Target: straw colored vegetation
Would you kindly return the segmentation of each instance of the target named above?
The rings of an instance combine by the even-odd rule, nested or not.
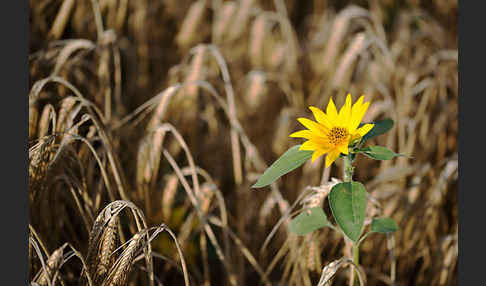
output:
[[[363,122],[392,117],[396,125],[385,135],[372,139],[376,144],[413,157],[399,157],[389,161],[360,160],[355,177],[365,184],[370,199],[365,226],[375,216],[393,217],[400,229],[392,235],[372,235],[361,245],[360,264],[367,285],[457,285],[458,187],[457,123],[458,93],[457,2],[453,0],[374,0],[364,1],[270,0],[212,1],[164,0],[30,0],[29,187],[30,213],[29,264],[31,285],[331,285],[348,285],[350,248],[331,229],[322,229],[302,237],[288,231],[289,219],[305,206],[323,206],[326,213],[330,212],[326,199],[329,189],[342,175],[340,161],[324,169],[325,156],[310,161],[263,190],[249,188],[269,165],[297,141],[288,135],[301,129],[296,118],[312,116],[306,106],[324,108],[331,96],[339,107],[349,92],[355,102],[362,93],[371,102]]]

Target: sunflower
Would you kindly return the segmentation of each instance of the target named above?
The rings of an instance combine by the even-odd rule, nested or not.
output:
[[[331,97],[325,113],[320,109],[312,106],[309,107],[317,121],[315,122],[306,118],[298,118],[298,121],[308,129],[295,132],[290,135],[290,137],[304,138],[308,140],[302,144],[299,150],[303,150],[314,151],[312,157],[312,163],[319,157],[327,153],[325,164],[327,168],[338,158],[341,153],[347,156],[349,146],[362,137],[372,129],[375,124],[365,124],[358,128],[370,102],[363,103],[364,97],[363,95],[352,105],[350,93],[348,94],[344,106],[338,111]]]

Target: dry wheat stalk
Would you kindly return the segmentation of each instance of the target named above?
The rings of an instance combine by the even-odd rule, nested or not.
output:
[[[103,281],[101,285],[104,286],[119,286],[126,285],[127,280],[130,273],[133,267],[133,263],[138,254],[144,246],[145,242],[144,238],[146,234],[146,230],[141,233],[136,233],[130,240],[129,244],[119,256],[115,263],[112,266],[106,277]]]
[[[118,228],[119,216],[113,216],[109,221],[105,228],[101,237],[99,252],[97,258],[98,263],[97,268],[93,274],[94,276],[93,278],[95,283],[101,283],[107,275],[108,271],[113,264],[116,259],[114,252],[117,247],[118,237]]]
[[[176,38],[177,44],[184,48],[188,48],[198,40],[201,34],[199,30],[205,13],[206,6],[207,0],[198,0],[191,5],[188,11],[184,21]]]
[[[267,27],[265,14],[263,13],[256,17],[256,18],[253,22],[251,29],[251,33],[249,46],[250,46],[249,52],[250,60],[254,68],[261,68],[263,65],[263,53],[264,49],[265,35],[269,32]]]
[[[64,260],[63,253],[64,255],[64,248],[68,245],[66,244],[59,248],[54,251],[48,259],[46,263],[47,268],[46,270],[48,271],[43,270],[40,275],[36,282],[40,285],[42,286],[49,285],[53,285],[53,282],[55,282],[55,277],[58,271]]]
[[[74,6],[75,2],[74,0],[66,0],[68,1],[63,1],[63,2],[49,32],[49,37],[56,40],[60,38],[65,28],[72,10]]]
[[[245,102],[247,105],[249,110],[248,114],[254,114],[258,112],[258,108],[262,102],[265,95],[267,89],[265,85],[266,77],[265,73],[261,71],[251,71],[248,75],[248,84],[249,86],[245,95]]]
[[[235,1],[225,1],[221,6],[220,10],[216,10],[217,15],[213,25],[213,29],[212,34],[213,38],[213,42],[218,43],[222,42],[227,34],[231,26],[230,24],[233,17],[237,8],[237,5]]]
[[[37,133],[37,128],[39,113],[36,105],[29,105],[29,140],[33,140],[36,137]]]

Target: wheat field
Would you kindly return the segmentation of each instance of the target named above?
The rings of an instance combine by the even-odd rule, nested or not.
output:
[[[309,104],[323,108],[331,97],[341,106],[348,92],[356,99],[363,93],[371,103],[365,122],[391,117],[396,123],[388,134],[372,139],[375,143],[412,156],[382,162],[358,158],[355,178],[365,184],[370,199],[365,224],[378,214],[394,218],[400,229],[392,235],[372,235],[362,244],[360,257],[367,285],[457,285],[458,247],[458,120],[458,63],[457,0],[372,0],[366,1],[224,0],[30,0],[29,66],[29,285],[214,285],[316,285],[325,274],[334,276],[327,285],[349,285],[350,268],[339,259],[350,256],[350,249],[333,230],[323,229],[301,237],[288,231],[289,220],[304,206],[321,206],[330,214],[326,198],[331,185],[342,177],[341,161],[325,169],[322,157],[282,177],[270,187],[252,190],[252,186],[265,169],[290,147],[301,142],[287,136],[300,128],[296,118],[310,115]]]

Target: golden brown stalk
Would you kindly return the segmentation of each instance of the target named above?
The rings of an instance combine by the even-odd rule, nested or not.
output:
[[[29,104],[29,140],[33,140],[36,135],[38,119],[39,115],[38,108],[37,110],[37,105],[34,104],[32,105]]]
[[[366,33],[358,33],[353,39],[349,46],[346,50],[338,67],[334,75],[333,83],[332,84],[334,88],[342,87],[350,81],[346,79],[348,79],[352,73],[352,66],[360,54],[362,52],[366,49],[369,44],[366,38]]]
[[[267,90],[266,84],[265,86],[266,77],[265,73],[261,71],[251,71],[248,75],[249,86],[247,89],[245,101],[248,106],[248,114],[252,115],[258,112],[261,103],[266,94]]]
[[[38,133],[38,137],[43,137],[49,134],[49,128],[52,122],[52,125],[51,132],[53,132],[55,127],[56,119],[56,113],[54,107],[50,104],[46,104],[48,105],[45,105],[42,113],[39,120]]]
[[[185,49],[189,48],[192,45],[198,40],[200,39],[201,33],[201,24],[203,20],[205,13],[206,6],[207,0],[199,0],[192,4],[188,11],[186,16],[184,17],[184,21],[180,30],[176,37],[176,43],[181,47]]]
[[[73,55],[76,51],[81,50],[88,50],[92,49],[96,46],[95,45],[92,41],[83,39],[75,39],[77,40],[72,40],[67,43],[62,49],[59,53],[56,60],[56,64],[52,73],[52,75],[58,75],[61,70],[61,69],[66,63],[72,54]]]
[[[318,286],[328,286],[332,285],[332,281],[339,268],[341,268],[344,262],[344,258],[340,258],[342,259],[335,260],[330,263],[323,268],[322,271],[320,279],[318,283]]]
[[[276,126],[276,130],[273,135],[273,139],[272,150],[275,154],[282,154],[289,148],[287,140],[288,136],[291,132],[293,118],[295,117],[295,110],[292,108],[282,108],[278,117]],[[315,164],[314,167],[320,164]]]
[[[328,195],[333,187],[337,184],[341,182],[340,180],[333,177],[331,180],[318,187],[316,187],[312,188],[313,192],[304,198],[301,203],[303,204],[304,209],[316,207],[323,207],[323,204],[325,199]]]
[[[54,282],[53,279],[63,262],[63,255],[64,249],[66,245],[64,245],[54,251],[48,259],[46,263],[47,265],[47,272],[43,270],[42,271],[38,279],[37,278],[37,283],[42,286],[44,286],[51,285],[51,281]]]
[[[173,210],[172,205],[173,204],[178,185],[178,179],[176,175],[170,175],[166,181],[166,183],[165,187],[163,191],[162,200],[162,209],[163,219],[164,221],[168,221]]]
[[[214,187],[212,184],[208,183],[204,183],[201,187],[201,191],[199,194],[199,200],[201,204],[201,209],[203,213],[203,214],[207,214],[214,195]]]
[[[108,274],[101,285],[104,286],[119,286],[126,285],[127,280],[130,273],[133,267],[134,260],[137,257],[144,245],[146,232],[144,230],[143,232],[135,234],[132,238],[126,249],[122,252],[117,260],[110,270]]]
[[[104,45],[101,50],[100,55],[97,73],[98,73],[99,83],[99,97],[98,101],[102,107],[104,105],[104,116],[108,123],[111,119],[112,101],[111,74],[110,67],[111,60],[110,49],[108,45]],[[104,98],[104,101],[101,99]]]
[[[446,236],[441,246],[441,253],[445,253],[442,265],[442,269],[440,273],[439,281],[439,285],[447,285],[448,280],[447,278],[451,276],[457,263],[458,258],[458,250],[457,233]]]
[[[97,268],[93,276],[94,282],[98,284],[102,282],[106,276],[110,268],[113,264],[116,259],[114,252],[117,247],[118,243],[118,228],[119,216],[113,216],[109,221],[105,228],[100,240],[101,240],[99,252],[97,258],[98,263]]]
[[[143,213],[133,203],[126,201],[118,200],[120,201],[114,201],[106,206],[98,215],[94,223],[90,234],[88,251],[86,261],[88,274],[96,277],[97,282],[103,283],[112,281],[114,272],[119,265],[122,255],[127,255],[128,248],[120,255],[114,263],[112,261],[117,257],[112,255],[116,247],[118,234],[120,234],[120,240],[124,241],[122,234],[118,232],[117,226],[119,213],[126,208],[130,210],[135,220],[136,228],[140,230],[139,236],[143,236],[148,233],[142,230],[147,228]],[[151,248],[149,244],[143,253],[146,255],[146,266],[150,277],[152,267],[151,260]],[[104,264],[99,267],[100,262]]]
[[[268,217],[270,216],[271,212],[273,209],[277,204],[277,202],[274,197],[270,196],[268,196],[261,207],[260,207],[258,219],[258,224],[261,226],[265,226],[267,223]]]
[[[65,130],[71,127],[73,122],[73,117],[71,114],[72,109],[73,111],[74,106],[77,102],[75,97],[70,96],[62,100],[61,106],[58,113],[58,116],[57,125],[55,129],[57,133]]]
[[[43,183],[46,179],[47,166],[53,153],[53,141],[54,141],[52,137],[42,137],[36,144],[29,149],[29,188],[30,194],[34,197],[41,186],[42,188]]]
[[[75,1],[76,0],[65,0],[63,2],[49,32],[49,38],[56,40],[60,38],[62,35],[64,31],[73,7],[74,7]]]
[[[271,54],[265,57],[267,66],[274,70],[277,70],[282,68],[287,59],[287,53],[289,52],[285,43],[281,42],[275,42],[272,46],[272,50]]]
[[[177,239],[183,247],[189,243],[188,239],[190,235],[192,230],[195,228],[196,222],[196,216],[195,212],[190,212],[184,220],[180,228],[179,235],[178,233]]]
[[[364,16],[368,15],[366,9],[359,8],[356,6],[349,6],[349,7],[341,11],[335,18],[332,24],[331,33],[330,37],[326,45],[326,49],[322,61],[322,65],[320,65],[318,71],[328,71],[334,67],[334,63],[340,51],[342,42],[350,24],[350,20],[355,17]]]
[[[200,45],[193,49],[194,53],[192,57],[188,75],[185,80],[186,83],[204,79],[203,66],[203,62],[205,58],[205,54],[206,48]],[[199,89],[197,85],[191,84],[183,88],[184,89],[180,91],[185,93],[182,98],[186,99],[182,102],[184,102],[183,108],[189,108],[189,113],[195,113],[194,107],[190,108],[188,107],[196,105],[195,98]]]
[[[237,8],[237,5],[235,1],[225,1],[222,5],[221,11],[217,11],[217,16],[213,25],[213,41],[216,43],[223,41],[229,30],[231,26],[230,24]]]
[[[249,48],[249,56],[253,67],[258,68],[262,68],[264,62],[263,53],[265,37],[267,33],[267,28],[265,14],[262,13],[254,20],[251,28]]]
[[[162,145],[164,141],[166,131],[162,129],[158,129],[150,132],[141,142],[137,156],[137,184],[139,187],[139,198],[145,202],[145,209],[148,215],[150,215],[151,207],[150,205],[149,192],[151,188],[157,179],[160,161]]]
[[[332,32],[327,44],[325,52],[322,60],[322,64],[318,66],[318,72],[326,71],[331,68],[337,56],[340,46],[342,40],[347,30],[349,23],[349,19],[343,12],[337,16],[333,22],[331,30]]]
[[[115,24],[116,15],[117,9],[117,0],[109,0],[107,1],[106,2],[106,25],[107,29],[113,28]],[[100,4],[100,9],[102,13],[104,12],[103,9]]]
[[[119,5],[117,9],[117,13],[115,21],[114,27],[117,32],[120,31],[120,33],[123,26],[126,19],[127,12],[128,8],[128,0],[120,0],[119,3]]]
[[[239,37],[245,30],[247,26],[247,22],[249,19],[250,15],[250,11],[253,4],[253,0],[242,0],[240,1],[239,2],[239,6],[233,21],[229,30],[228,39],[231,41],[233,41]]]
[[[97,40],[100,41],[102,40],[104,30],[102,17],[98,3],[99,2],[95,0],[91,0],[91,6],[92,10],[91,10],[94,15],[95,23],[96,24]]]
[[[315,239],[315,235],[314,234],[310,236],[307,242],[309,246],[308,245],[307,261],[307,265],[306,265],[309,270],[312,271],[315,269],[316,265],[316,260],[315,258],[317,254],[317,243]]]
[[[106,241],[109,246],[113,240],[113,236],[108,234],[114,230],[109,230],[107,235],[104,234],[106,230],[107,225],[111,223],[112,227],[118,219],[117,217],[122,209],[128,205],[122,201],[115,201],[107,206],[99,213],[94,222],[89,236],[88,247],[86,258],[86,262],[88,266],[88,271],[91,275],[95,275],[98,270],[98,265],[100,262],[99,255],[101,255],[100,249],[104,246],[101,245]],[[109,258],[106,255],[105,258]]]

